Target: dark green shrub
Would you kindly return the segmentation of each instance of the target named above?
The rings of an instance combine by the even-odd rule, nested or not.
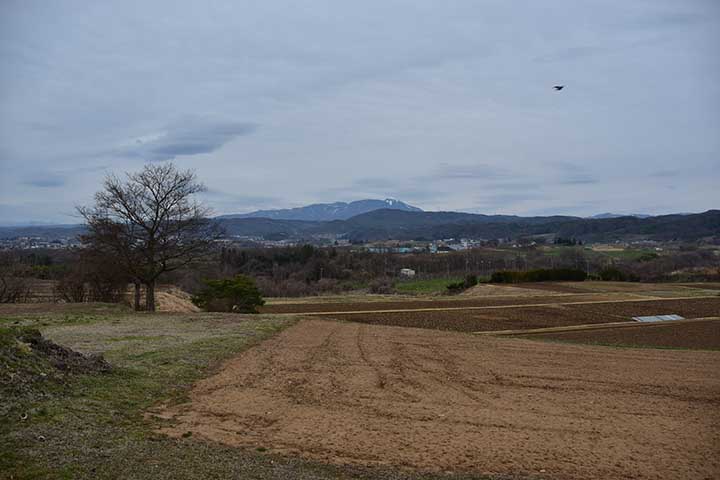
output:
[[[369,284],[369,289],[370,293],[377,294],[390,294],[395,293],[394,284],[392,280],[386,277],[384,278],[376,279]]]
[[[626,275],[622,271],[615,267],[607,267],[602,269],[599,273],[601,280],[606,281],[627,281]]]
[[[599,272],[600,279],[604,281],[609,281],[634,282],[639,281],[639,277],[631,272],[627,273],[615,267],[607,267]]]
[[[227,279],[211,280],[204,280],[206,286],[200,293],[192,298],[193,303],[204,310],[211,311],[246,313],[258,313],[257,308],[265,303],[253,279],[243,275],[237,275],[236,277]]]
[[[465,290],[465,286],[464,281],[459,281],[461,282],[455,282],[451,283],[446,286],[448,293],[452,294],[459,293]]]
[[[658,254],[653,252],[649,252],[641,255],[637,260],[639,262],[647,262],[659,258]]]
[[[463,281],[451,283],[446,286],[448,293],[452,294],[459,293],[478,284],[478,279],[476,275],[467,275]]]

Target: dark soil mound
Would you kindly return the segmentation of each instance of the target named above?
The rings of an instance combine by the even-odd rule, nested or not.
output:
[[[37,330],[33,329],[23,330],[17,339],[29,345],[33,352],[46,358],[50,364],[59,370],[72,373],[87,373],[106,372],[112,368],[109,363],[105,361],[102,355],[85,355],[68,348],[59,345],[42,337],[42,334]]]
[[[4,400],[0,405],[0,418],[15,408],[26,406],[44,398],[50,397],[62,391],[72,375],[79,374],[97,374],[111,371],[111,366],[99,355],[85,355],[54,343],[44,338],[38,330],[26,328],[0,328],[0,397]]]

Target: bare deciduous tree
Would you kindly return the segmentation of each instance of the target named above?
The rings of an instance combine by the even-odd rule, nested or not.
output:
[[[88,232],[82,238],[83,243],[88,247],[110,254],[121,261],[128,275],[133,278],[136,285],[136,309],[139,305],[139,284],[144,284],[146,292],[146,310],[155,312],[155,285],[161,274],[181,268],[205,255],[209,246],[219,233],[214,224],[209,218],[210,211],[196,201],[195,195],[205,189],[198,181],[194,172],[178,170],[172,163],[146,165],[139,173],[126,174],[124,179],[111,175],[106,178],[102,190],[96,193],[94,206],[77,209],[87,222]]]
[[[26,301],[30,294],[30,285],[26,276],[28,272],[26,267],[20,264],[16,256],[9,253],[0,254],[0,303],[17,303]]]

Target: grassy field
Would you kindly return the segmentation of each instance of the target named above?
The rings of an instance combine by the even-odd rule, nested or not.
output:
[[[395,286],[395,288],[399,293],[406,294],[438,294],[447,292],[447,285],[461,281],[463,278],[455,277],[450,278],[439,278],[427,279],[407,280],[398,282]]]
[[[252,316],[212,314],[134,314],[112,306],[90,305],[67,307],[34,305],[24,314],[22,306],[0,309],[0,374],[3,380],[3,418],[0,427],[0,478],[15,479],[47,478],[52,479],[241,478],[245,479],[434,478],[478,478],[459,475],[409,473],[390,469],[333,466],[288,456],[280,457],[267,453],[261,444],[253,449],[238,449],[195,439],[190,434],[176,440],[156,433],[162,422],[145,413],[157,405],[171,405],[184,400],[194,382],[213,373],[222,361],[256,344],[295,322],[295,318],[266,315]],[[39,328],[48,339],[86,353],[101,353],[112,366],[111,372],[64,374],[61,381],[54,381],[53,366],[38,358],[30,364],[26,345],[15,341],[13,335],[20,328]]]

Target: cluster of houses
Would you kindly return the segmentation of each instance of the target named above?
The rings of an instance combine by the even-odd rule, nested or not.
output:
[[[5,238],[0,238],[0,250],[16,250],[39,249],[44,249],[59,250],[79,246],[79,241],[75,238],[66,238],[48,239],[43,237],[21,236],[23,237]]]
[[[487,245],[487,240],[463,239],[454,239],[449,239],[437,240],[430,242],[404,242],[396,241],[376,242],[369,244],[363,245],[362,248],[371,253],[397,253],[401,254],[416,253],[423,253],[442,254],[457,251],[462,251]]]

